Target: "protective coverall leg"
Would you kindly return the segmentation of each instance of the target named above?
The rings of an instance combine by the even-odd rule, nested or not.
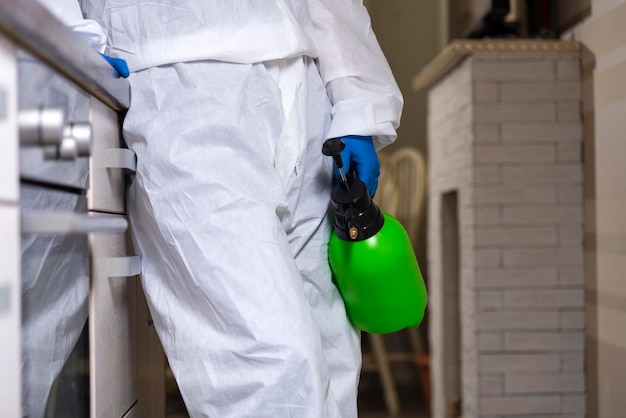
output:
[[[124,134],[130,148],[138,155],[138,168],[129,195],[130,219],[135,243],[143,258],[143,284],[155,324],[191,417],[355,417],[360,358],[359,334],[350,326],[341,297],[331,281],[326,248],[331,227],[328,215],[332,171],[331,162],[320,153],[330,121],[330,103],[314,63],[308,57],[263,64],[237,64],[203,61],[150,68],[131,75],[132,105],[124,121]]]

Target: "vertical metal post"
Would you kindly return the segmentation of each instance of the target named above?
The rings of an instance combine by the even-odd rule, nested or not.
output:
[[[20,243],[19,212],[18,200],[19,196],[18,147],[17,112],[17,62],[15,45],[4,36],[0,36],[0,110],[0,333],[3,342],[0,347],[0,416],[7,418],[21,418],[21,360],[20,337]]]

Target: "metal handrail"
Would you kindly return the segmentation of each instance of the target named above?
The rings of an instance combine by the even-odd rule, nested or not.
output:
[[[41,60],[84,90],[114,110],[122,113],[130,106],[130,88],[127,80],[113,77],[114,71],[111,66],[86,44],[47,9],[36,0],[0,0],[0,33],[5,35],[34,56]]]

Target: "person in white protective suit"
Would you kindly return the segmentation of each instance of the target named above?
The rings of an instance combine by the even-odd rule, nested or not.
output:
[[[327,258],[327,244],[331,228],[329,209],[333,161],[320,152],[325,139],[343,137],[347,143],[373,137],[372,153],[395,140],[403,102],[398,87],[371,28],[369,16],[361,0],[177,0],[125,1],[81,0],[82,16],[98,23],[107,35],[108,55],[126,60],[130,69],[131,105],[123,124],[124,139],[137,156],[137,171],[129,192],[129,213],[134,242],[143,259],[142,281],[155,325],[191,417],[301,417],[324,418],[357,416],[357,390],[361,362],[359,333],[350,325],[341,296],[333,284]],[[367,144],[357,143],[351,157],[357,163],[366,151]],[[368,186],[373,194],[377,169]]]

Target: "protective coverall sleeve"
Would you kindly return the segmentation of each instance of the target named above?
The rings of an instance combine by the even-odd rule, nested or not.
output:
[[[350,135],[373,136],[376,148],[380,149],[396,139],[396,129],[399,125],[403,102],[402,96],[386,59],[372,30],[369,15],[361,0],[309,0],[309,5],[315,28],[315,39],[318,51],[318,66],[332,104],[332,120],[327,138]]]
[[[102,27],[94,20],[84,18],[82,14],[80,6],[77,0],[40,0],[41,4],[45,6],[52,13],[84,41],[88,45],[97,52],[104,53],[107,45],[107,37]]]

